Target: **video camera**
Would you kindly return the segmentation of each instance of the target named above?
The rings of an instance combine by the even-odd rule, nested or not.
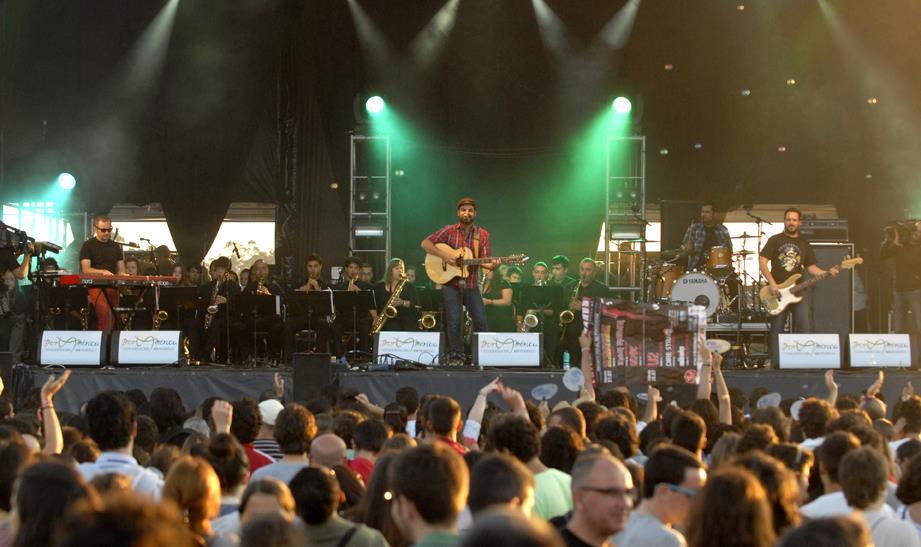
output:
[[[14,255],[22,254],[27,250],[29,246],[35,242],[34,238],[29,237],[25,231],[14,228],[4,223],[0,222],[0,249],[10,249]]]

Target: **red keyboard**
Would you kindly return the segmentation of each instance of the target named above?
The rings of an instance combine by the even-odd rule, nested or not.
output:
[[[63,286],[159,286],[166,287],[175,285],[178,281],[178,278],[171,276],[124,275],[77,274],[62,274],[58,276],[58,283]]]

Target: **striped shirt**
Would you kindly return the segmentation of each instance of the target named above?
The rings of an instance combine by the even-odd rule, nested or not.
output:
[[[479,240],[474,258],[487,258],[491,256],[490,236],[488,231],[475,225],[471,230],[465,232],[459,223],[451,225],[447,225],[426,238],[434,243],[444,243],[455,249],[468,248],[474,251],[474,234],[479,233]],[[450,284],[457,287],[470,289],[477,288],[478,272],[479,266],[468,266],[468,276],[464,278],[458,277],[452,280]]]
[[[283,455],[279,445],[274,439],[255,439],[252,444],[255,449],[270,457],[270,458],[276,462],[280,461]]]
[[[148,495],[155,500],[159,500],[162,492],[163,480],[158,473],[140,466],[135,458],[119,452],[102,452],[95,462],[87,462],[79,465],[79,470],[87,481],[98,475],[113,473],[127,476],[131,481],[132,488],[135,492]]]

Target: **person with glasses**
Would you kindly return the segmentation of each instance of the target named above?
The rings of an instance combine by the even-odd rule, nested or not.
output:
[[[631,474],[623,464],[608,452],[593,452],[579,457],[572,468],[571,479],[571,490],[574,509],[571,517],[560,533],[567,547],[604,546],[609,545],[609,538],[625,528],[633,505],[634,486]]]
[[[80,264],[81,272],[85,274],[108,275],[125,275],[125,263],[122,248],[112,240],[112,223],[110,217],[103,215],[98,215],[93,218],[94,232],[94,237],[84,242],[80,252]],[[90,306],[94,309],[98,329],[107,332],[112,330],[115,326],[115,318],[112,308],[118,306],[118,289],[113,287],[101,288],[93,288],[88,289],[88,298]]]
[[[705,483],[707,474],[703,465],[694,454],[687,450],[673,445],[664,444],[655,449],[646,461],[642,503],[632,513],[626,526],[614,539],[614,543],[619,547],[654,545],[666,547],[670,546],[681,547],[687,545],[684,536],[672,527],[684,525],[691,508],[693,498]]]

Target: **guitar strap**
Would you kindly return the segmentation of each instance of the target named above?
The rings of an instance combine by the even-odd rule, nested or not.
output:
[[[474,227],[473,242],[474,246],[473,250],[474,258],[479,258],[479,236],[480,236],[478,227]]]

